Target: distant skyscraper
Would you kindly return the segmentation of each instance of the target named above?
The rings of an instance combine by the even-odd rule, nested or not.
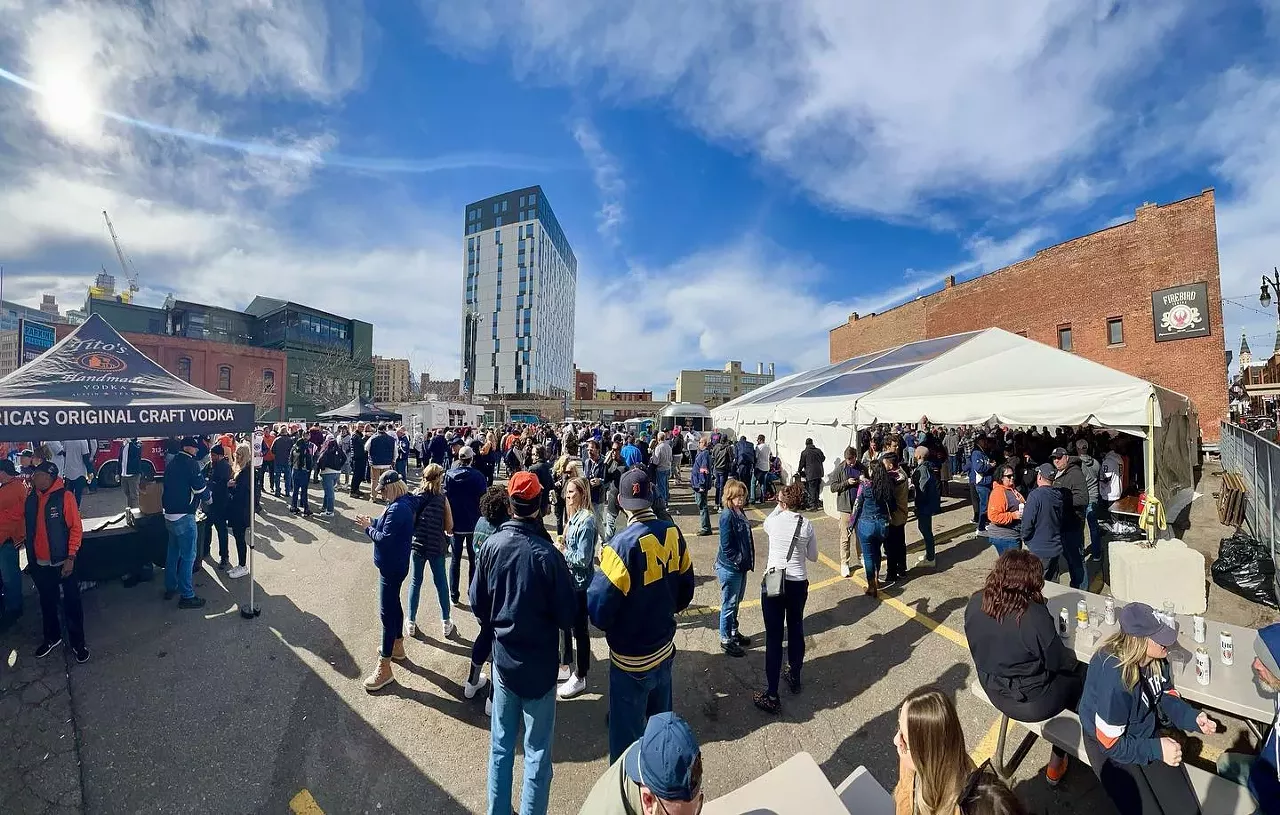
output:
[[[557,398],[574,393],[573,347],[576,294],[576,258],[539,185],[502,194],[467,205],[464,215],[464,291],[462,341],[462,386],[468,395],[526,394]]]

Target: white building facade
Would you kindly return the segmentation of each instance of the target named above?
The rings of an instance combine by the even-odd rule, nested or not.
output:
[[[464,283],[461,390],[468,397],[491,395],[532,395],[558,399],[574,392],[573,354],[577,269],[575,256],[540,187],[535,186],[498,195],[469,205],[464,214],[463,264]]]

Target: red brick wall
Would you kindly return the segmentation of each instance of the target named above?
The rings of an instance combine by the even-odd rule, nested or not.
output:
[[[896,344],[997,326],[1057,347],[1059,325],[1071,325],[1074,353],[1190,396],[1199,415],[1203,438],[1217,441],[1219,421],[1227,416],[1227,385],[1213,189],[1167,205],[1139,207],[1134,220],[1039,251],[1027,260],[879,314],[854,319],[830,332],[830,354],[833,362]],[[1211,332],[1208,337],[1155,343],[1151,308],[1152,291],[1193,282],[1207,282]],[[1123,318],[1124,344],[1108,346],[1107,320]]]
[[[283,416],[288,383],[285,353],[277,350],[177,337],[127,332],[121,335],[146,356],[171,373],[179,375],[179,360],[184,357],[191,360],[191,383],[209,392],[232,400],[254,402],[259,405],[258,415],[263,416],[269,402],[279,412],[265,416],[270,419]],[[263,370],[275,372],[275,397],[270,398],[262,394]],[[231,389],[219,390],[219,368],[224,365],[231,367]],[[74,330],[75,326],[55,325],[56,337],[60,340]]]

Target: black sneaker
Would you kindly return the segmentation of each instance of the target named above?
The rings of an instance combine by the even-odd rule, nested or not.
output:
[[[783,678],[786,682],[790,690],[793,694],[799,694],[802,689],[802,684],[799,676],[793,673],[790,665],[786,665],[783,670]]]
[[[35,653],[35,658],[43,658],[47,656],[56,648],[62,645],[62,640],[59,638],[58,640],[51,642],[43,642],[38,648]]]
[[[227,571],[230,567],[230,563],[228,559],[221,559],[217,565],[217,569],[221,571]]]
[[[741,658],[745,656],[745,651],[733,640],[723,641],[720,644],[722,651],[729,656]]]
[[[700,530],[696,533],[698,537],[699,536],[709,536],[715,533],[711,530]]]
[[[182,598],[178,604],[178,608],[183,609],[195,609],[203,607],[206,602],[203,598],[194,596],[190,598]]]
[[[750,647],[752,642],[750,638],[741,634],[740,632],[735,632],[732,639],[740,646],[744,648]]]
[[[75,661],[79,664],[84,664],[90,659],[90,653],[86,646],[81,646],[79,649],[73,648],[73,652],[75,657]]]
[[[166,590],[163,594],[163,601],[171,601],[176,595],[176,591]]]

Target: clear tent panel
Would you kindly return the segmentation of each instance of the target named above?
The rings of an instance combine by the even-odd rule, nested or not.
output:
[[[809,382],[792,385],[779,389],[757,400],[753,400],[752,404],[773,404],[778,403],[799,395],[815,387],[814,383]]]
[[[836,377],[803,393],[802,399],[858,395],[873,390],[918,368],[923,363],[916,363],[888,368],[878,367],[872,370],[851,372]]]
[[[970,332],[933,339],[925,340],[908,344],[887,352],[875,360],[875,367],[885,367],[929,361],[973,338],[979,332]]]

